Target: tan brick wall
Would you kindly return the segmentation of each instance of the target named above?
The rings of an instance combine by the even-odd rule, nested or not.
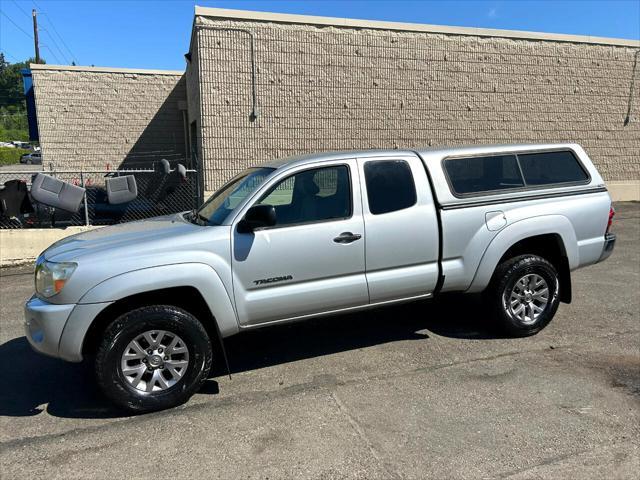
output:
[[[186,101],[186,83],[183,75],[114,72],[74,69],[38,69],[33,69],[33,76],[40,141],[46,168],[51,163],[57,169],[115,169],[122,165],[137,166],[162,158],[173,160],[184,158],[185,150],[182,112],[178,109],[178,101]]]
[[[583,145],[607,180],[640,180],[640,67],[636,68],[635,92],[628,121],[635,50],[629,47],[413,32],[225,20],[197,17],[196,22],[222,28],[248,29],[255,35],[259,118],[251,123],[251,70],[249,37],[245,32],[196,29],[202,98],[202,154],[206,164],[206,188],[212,189],[243,168],[258,161],[305,152],[360,148],[386,148],[489,143],[576,141]]]

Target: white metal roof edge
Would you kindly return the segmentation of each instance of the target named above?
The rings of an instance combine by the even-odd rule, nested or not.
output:
[[[149,75],[163,75],[180,76],[184,75],[185,71],[161,70],[124,68],[110,67],[78,66],[55,65],[47,64],[30,64],[29,67],[32,70],[43,70],[66,71],[79,71],[105,73],[123,73]]]
[[[578,144],[571,142],[556,142],[554,143],[520,143],[486,144],[451,146],[441,146],[425,147],[390,149],[343,150],[319,152],[295,155],[260,163],[259,166],[276,168],[280,166],[343,159],[343,158],[412,155],[419,154],[426,162],[436,158],[451,156],[456,156],[492,154],[497,154],[509,152],[582,148]]]
[[[460,27],[372,20],[368,20],[278,13],[230,9],[203,7],[195,5],[195,16],[217,18],[221,19],[300,24],[333,26],[340,27],[363,28],[459,35],[493,37],[545,41],[568,42],[633,47],[640,48],[640,40],[623,39],[580,35],[563,34],[509,30],[466,27]]]

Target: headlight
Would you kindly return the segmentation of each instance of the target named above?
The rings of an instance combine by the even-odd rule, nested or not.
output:
[[[46,298],[52,297],[60,292],[64,287],[76,268],[78,264],[70,262],[61,262],[59,263],[46,261],[41,256],[36,263],[35,278],[35,287],[38,294]]]

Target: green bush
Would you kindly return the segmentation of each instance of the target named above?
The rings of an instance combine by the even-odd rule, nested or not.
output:
[[[31,152],[28,150],[14,148],[0,147],[0,165],[7,165],[18,164],[21,156],[24,154]]]
[[[16,128],[17,129],[6,129],[0,124],[0,142],[22,141],[29,142],[29,137],[28,130]]]

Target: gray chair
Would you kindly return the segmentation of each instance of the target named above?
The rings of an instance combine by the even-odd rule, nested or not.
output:
[[[128,175],[124,176],[106,178],[106,187],[109,204],[120,204],[129,202],[133,200],[137,197],[137,186],[135,178],[133,175]]]
[[[42,204],[70,212],[78,212],[85,193],[85,188],[80,187],[60,180],[44,174],[38,173],[33,180],[31,190],[31,197],[36,201]]]

